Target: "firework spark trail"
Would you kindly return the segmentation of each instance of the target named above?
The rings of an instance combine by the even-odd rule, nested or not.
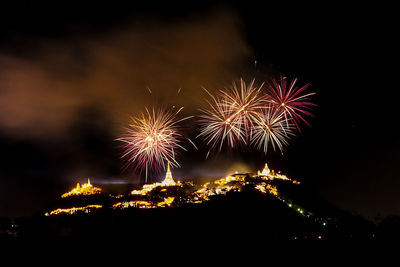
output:
[[[146,174],[146,182],[149,170],[156,170],[165,169],[166,162],[169,161],[172,166],[178,167],[180,166],[175,157],[179,150],[187,150],[180,144],[185,138],[180,132],[178,124],[183,121],[192,117],[187,117],[180,119],[176,118],[182,108],[174,112],[153,109],[151,113],[146,107],[146,113],[142,113],[140,117],[132,118],[132,122],[127,129],[126,135],[116,140],[124,143],[123,148],[124,152],[121,158],[125,158],[127,162],[126,168],[133,165],[135,170],[141,173],[145,170]]]
[[[288,144],[287,140],[293,133],[293,126],[289,118],[284,121],[284,113],[280,110],[276,109],[274,105],[270,104],[267,107],[257,114],[255,121],[255,129],[253,134],[251,143],[257,147],[257,149],[262,150],[267,154],[268,146],[271,144],[275,152],[277,146],[282,154],[283,146]]]
[[[305,118],[305,116],[312,116],[312,113],[308,111],[311,107],[316,105],[310,101],[310,96],[314,95],[314,92],[304,93],[304,92],[310,85],[309,83],[301,87],[296,87],[297,77],[291,81],[289,87],[285,77],[281,77],[280,82],[275,79],[272,80],[272,83],[267,84],[268,91],[267,95],[267,99],[269,102],[274,104],[276,108],[284,113],[284,117],[287,122],[290,118],[292,120],[298,130],[300,131],[300,123],[303,122],[309,125],[309,124]]]

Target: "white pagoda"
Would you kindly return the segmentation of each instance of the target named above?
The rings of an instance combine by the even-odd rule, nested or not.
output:
[[[167,166],[167,170],[165,178],[162,183],[163,186],[172,186],[177,185],[175,181],[173,179],[172,174],[170,168],[170,164],[168,160]]]
[[[264,169],[260,172],[259,170],[257,174],[259,176],[269,176],[271,172],[269,168],[267,163],[266,162]]]

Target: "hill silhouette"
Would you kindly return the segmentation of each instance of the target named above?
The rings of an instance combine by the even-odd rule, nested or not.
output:
[[[17,248],[29,248],[38,243],[73,251],[80,251],[90,249],[98,249],[122,251],[130,251],[136,255],[150,256],[155,254],[166,256],[194,257],[210,253],[221,255],[230,255],[234,252],[251,257],[273,251],[278,252],[292,250],[298,253],[310,251],[334,251],[342,253],[379,247],[379,239],[388,238],[385,228],[379,231],[384,234],[379,236],[375,225],[361,217],[336,208],[312,193],[303,186],[277,181],[273,181],[280,193],[280,199],[271,194],[262,194],[249,185],[239,192],[230,192],[212,197],[209,201],[198,204],[188,203],[173,207],[142,209],[137,208],[117,209],[110,209],[113,199],[110,195],[100,194],[89,196],[77,196],[55,202],[54,207],[77,205],[103,204],[101,208],[92,213],[77,213],[73,215],[44,216],[43,213],[32,217],[15,220],[18,227],[15,237],[3,239],[3,244]],[[393,229],[393,224],[389,224]]]

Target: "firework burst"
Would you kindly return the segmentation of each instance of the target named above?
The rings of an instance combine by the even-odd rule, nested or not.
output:
[[[256,87],[254,85],[254,80],[248,85],[240,78],[240,89],[235,83],[230,87],[224,90],[220,90],[216,97],[205,89],[210,96],[212,100],[207,102],[209,105],[209,109],[202,109],[202,115],[200,115],[200,136],[204,137],[207,145],[210,145],[212,149],[217,147],[220,151],[225,142],[229,148],[235,147],[238,143],[242,143],[246,144],[250,140],[254,126],[254,120],[258,112],[264,108],[265,101],[262,97],[260,93],[263,85]]]
[[[309,83],[301,87],[296,87],[297,78],[293,79],[289,84],[285,77],[281,77],[279,82],[275,79],[272,80],[272,83],[268,83],[267,86],[268,91],[267,94],[267,100],[274,105],[277,110],[282,111],[285,122],[291,121],[295,124],[296,128],[300,131],[300,123],[303,122],[309,125],[305,117],[308,116],[312,116],[312,112],[309,112],[310,108],[316,105],[310,101],[310,96],[314,95],[314,92],[306,93],[305,94],[305,90],[311,85]]]
[[[263,83],[259,87],[255,87],[254,84],[255,81],[254,78],[248,86],[241,78],[240,81],[240,88],[237,87],[235,83],[233,83],[232,87],[225,90],[220,91],[221,95],[224,96],[224,105],[232,108],[233,112],[230,117],[230,120],[235,121],[240,127],[247,141],[248,141],[251,136],[251,133],[254,127],[253,122],[256,116],[260,110],[264,109],[266,101],[262,97],[260,92],[263,87]]]
[[[257,113],[255,120],[255,128],[252,137],[251,143],[257,147],[258,150],[263,150],[266,154],[270,143],[275,152],[277,147],[282,152],[284,146],[288,144],[287,140],[293,133],[293,125],[290,119],[284,119],[284,113],[280,110],[276,109],[274,105],[268,104],[261,112]]]
[[[178,124],[191,117],[186,117],[181,119],[177,119],[178,114],[182,108],[175,112],[162,110],[156,110],[153,108],[150,112],[146,107],[146,113],[142,113],[140,117],[132,118],[132,122],[129,126],[125,135],[117,140],[123,142],[123,153],[122,158],[126,159],[127,163],[126,167],[134,166],[132,167],[141,174],[144,170],[146,173],[146,182],[149,171],[154,170],[159,171],[164,168],[168,160],[172,166],[179,167],[179,164],[176,160],[177,153],[181,150],[187,150],[180,144],[185,138],[180,132]]]
[[[206,100],[209,105],[209,109],[200,110],[204,113],[200,116],[200,134],[197,136],[203,136],[205,140],[206,144],[213,148],[219,147],[219,150],[221,150],[224,143],[228,143],[228,147],[234,147],[237,142],[241,140],[245,141],[240,125],[236,120],[232,120],[231,115],[234,111],[231,106],[225,105],[223,100],[212,96],[212,102]]]

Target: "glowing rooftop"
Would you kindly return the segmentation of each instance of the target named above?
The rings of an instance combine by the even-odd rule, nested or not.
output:
[[[101,193],[102,189],[97,187],[95,187],[90,183],[90,179],[87,180],[89,181],[81,186],[80,183],[77,183],[76,187],[69,192],[66,193],[61,196],[63,198],[79,195],[90,195],[97,194]]]

